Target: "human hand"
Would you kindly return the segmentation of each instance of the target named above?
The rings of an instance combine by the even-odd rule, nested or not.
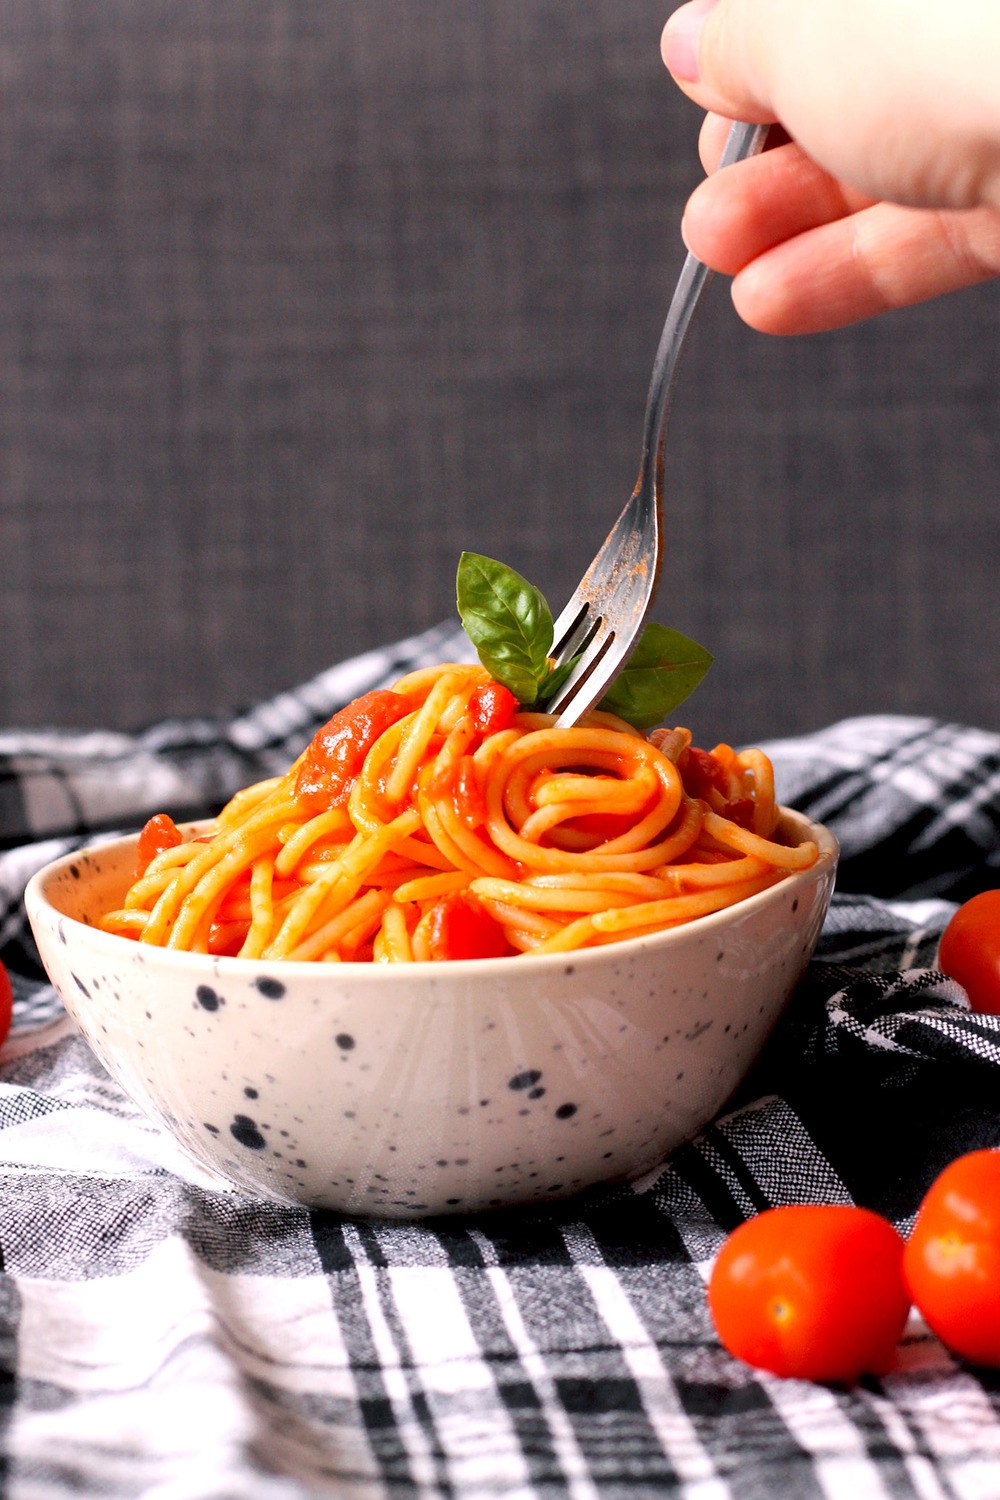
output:
[[[663,58],[682,90],[709,111],[699,141],[703,164],[714,174],[731,118],[779,123],[766,153],[710,177],[691,194],[683,224],[684,241],[699,259],[731,277],[735,308],[751,326],[770,333],[801,333],[833,328],[1000,275],[1000,4],[988,0],[808,0],[693,0],[671,16],[663,32]]]

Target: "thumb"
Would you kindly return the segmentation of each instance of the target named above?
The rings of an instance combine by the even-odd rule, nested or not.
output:
[[[924,206],[967,207],[1000,201],[1000,25],[996,0],[949,0],[949,5],[914,5],[912,0],[688,0],[666,22],[661,42],[664,61],[681,88],[705,110],[753,122],[779,122],[796,143],[828,172],[869,196]]]
[[[964,26],[930,19],[922,12],[911,20],[905,47],[901,42],[901,11],[907,11],[913,0],[689,0],[668,19],[662,35],[662,57],[677,82],[696,102],[712,112],[756,122],[779,121],[793,132],[835,116],[839,121],[852,106],[867,118],[901,104],[915,103],[921,89],[941,91],[940,65],[965,30],[968,49],[984,50],[975,28],[985,28],[981,10],[997,0],[951,0],[963,13]],[[954,66],[963,71],[960,44]]]
[[[771,38],[781,35],[780,21],[772,12],[781,11],[781,0],[755,0],[752,16],[739,0],[689,0],[670,16],[662,33],[661,50],[666,66],[681,89],[706,110],[754,122],[774,121],[778,116],[767,64],[777,50]]]

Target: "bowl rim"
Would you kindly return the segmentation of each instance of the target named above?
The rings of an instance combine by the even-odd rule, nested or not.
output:
[[[676,926],[598,946],[543,954],[522,953],[501,958],[451,960],[447,962],[419,961],[390,965],[348,960],[329,965],[312,960],[249,958],[182,951],[151,945],[147,947],[68,915],[49,899],[46,887],[80,859],[119,850],[137,841],[139,830],[83,845],[45,864],[29,878],[23,900],[33,931],[36,915],[57,928],[79,929],[89,943],[110,954],[141,953],[151,964],[162,960],[179,973],[196,972],[237,976],[265,970],[301,979],[319,974],[348,977],[351,983],[382,983],[391,975],[398,975],[397,983],[455,978],[506,972],[513,958],[518,976],[581,964],[588,967],[656,947],[667,950],[688,935],[710,934],[743,914],[755,911],[790,891],[814,882],[822,871],[835,873],[841,846],[829,828],[796,810],[779,804],[779,823],[794,826],[797,844],[811,838],[818,844],[819,858],[805,869],[791,871],[786,878],[734,904]]]

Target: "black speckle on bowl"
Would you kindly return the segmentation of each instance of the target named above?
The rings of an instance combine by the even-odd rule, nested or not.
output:
[[[512,1090],[517,1091],[531,1089],[538,1084],[542,1076],[541,1070],[535,1069],[528,1069],[514,1075],[508,1082],[508,1087]]]
[[[243,1114],[236,1114],[230,1127],[230,1131],[233,1137],[242,1145],[250,1150],[259,1151],[264,1149],[266,1145],[265,1139],[258,1128],[255,1121]]]
[[[200,984],[196,990],[196,1003],[205,1010],[211,1012],[217,1011],[225,1002],[211,986]]]
[[[335,1042],[338,1048],[342,1051],[350,1051],[354,1049],[356,1045],[355,1037],[347,1033],[339,1033],[335,1038]]]
[[[286,992],[286,985],[281,981],[268,976],[260,976],[255,981],[256,988],[266,998],[272,1000],[279,1000],[283,998]]]
[[[557,1107],[554,1113],[556,1118],[561,1120],[570,1118],[578,1112],[578,1106],[574,1103],[570,1102],[566,1102]]]

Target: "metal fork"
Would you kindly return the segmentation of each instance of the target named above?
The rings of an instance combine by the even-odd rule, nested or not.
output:
[[[600,700],[637,642],[655,596],[662,559],[662,521],[663,437],[679,359],[693,315],[711,274],[706,266],[689,253],[681,270],[657,350],[645,412],[641,464],[636,489],[555,624],[552,657],[557,668],[580,656],[549,706],[561,728],[573,725]],[[731,127],[720,162],[720,168],[757,154],[763,147],[768,127],[738,122]]]

